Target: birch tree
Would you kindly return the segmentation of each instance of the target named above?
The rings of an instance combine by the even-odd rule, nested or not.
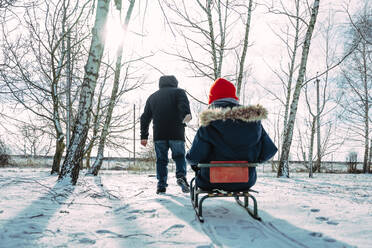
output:
[[[99,88],[97,100],[96,101],[95,110],[92,111],[93,119],[91,123],[89,128],[91,131],[91,137],[88,137],[86,147],[84,151],[84,155],[86,159],[86,168],[90,168],[90,161],[91,155],[93,148],[96,144],[99,139],[98,135],[101,129],[100,128],[100,124],[103,118],[104,113],[103,102],[102,97],[103,99],[104,87],[108,79],[108,66],[105,71],[105,75],[101,84]]]
[[[370,149],[370,139],[372,138],[370,134],[372,118],[371,116],[372,98],[372,81],[371,79],[372,71],[371,67],[372,63],[371,54],[372,42],[372,13],[370,4],[367,0],[356,15],[355,20],[350,15],[350,34],[349,38],[346,42],[346,48],[355,46],[353,54],[344,62],[342,69],[342,79],[340,87],[344,97],[341,106],[344,112],[340,117],[350,127],[350,130],[353,134],[351,139],[363,144],[364,155],[363,156],[363,173],[369,173]]]
[[[247,17],[245,23],[245,33],[242,48],[242,52],[240,57],[238,57],[239,65],[238,78],[237,76],[236,87],[237,91],[236,93],[239,98],[242,86],[244,72],[246,71],[245,64],[246,57],[249,43],[249,35],[251,22],[252,10],[253,1],[249,0],[248,6],[247,9]]]
[[[325,28],[321,33],[324,40],[324,48],[322,49],[325,57],[325,73],[320,82],[318,78],[315,79],[316,87],[316,124],[317,146],[317,158],[314,170],[320,171],[322,158],[336,148],[341,146],[344,142],[345,138],[337,139],[331,138],[331,136],[335,131],[334,125],[338,123],[331,124],[329,121],[328,123],[323,119],[328,113],[333,112],[341,100],[337,97],[331,97],[331,92],[336,86],[335,82],[331,82],[331,78],[330,69],[336,58],[336,51],[338,44],[336,44],[332,49],[331,42],[337,38],[337,34],[334,28],[334,21],[333,19],[334,15],[330,9],[328,17],[325,24],[321,26]],[[332,103],[334,105],[326,110],[326,105],[330,105]],[[324,133],[321,132],[322,127],[324,127]]]
[[[281,153],[278,171],[278,177],[289,177],[289,158],[290,148],[292,143],[293,131],[295,122],[299,99],[301,91],[304,81],[306,70],[309,51],[313,32],[317,18],[319,8],[320,0],[314,0],[313,5],[311,9],[311,15],[310,20],[308,24],[306,33],[302,49],[301,61],[300,64],[296,83],[292,98],[292,101],[290,107],[290,114],[289,114],[287,126],[284,127],[285,131],[284,132],[284,140],[282,144]]]
[[[344,142],[338,141],[332,144],[330,136],[332,129],[330,124],[323,121],[328,113],[336,112],[334,110],[339,102],[338,98],[332,98],[330,92],[336,86],[335,81],[330,82],[330,71],[329,69],[336,58],[336,53],[337,43],[334,48],[331,45],[331,41],[337,39],[336,33],[334,29],[333,20],[333,13],[330,9],[327,20],[323,23],[320,23],[321,35],[321,43],[319,49],[324,55],[325,73],[321,79],[318,77],[313,81],[315,88],[311,82],[305,85],[305,94],[306,104],[310,114],[311,122],[310,142],[308,156],[308,161],[309,177],[313,177],[313,172],[317,171],[320,172],[322,158],[327,152],[326,150],[332,146],[332,145],[338,146]],[[316,161],[313,167],[313,155],[315,135],[316,137]],[[322,138],[321,131],[324,127],[324,141]],[[310,101],[309,98],[316,100],[314,105],[314,101]],[[333,102],[333,106],[329,106],[332,104]]]
[[[106,21],[109,8],[110,0],[98,0],[97,2],[95,22],[92,31],[92,38],[87,62],[85,66],[85,72],[80,97],[78,110],[75,123],[73,129],[71,140],[59,176],[59,182],[66,180],[73,185],[75,185],[79,175],[80,163],[83,158],[85,145],[88,132],[92,106],[92,102],[94,94],[104,48],[104,38],[102,32]]]
[[[294,76],[299,66],[298,59],[298,55],[300,47],[303,43],[301,38],[303,33],[304,27],[306,27],[306,23],[304,20],[304,14],[301,8],[300,0],[295,0],[292,4],[294,6],[287,6],[280,0],[280,8],[275,8],[272,6],[267,6],[268,12],[273,14],[287,17],[289,23],[283,27],[283,24],[280,28],[272,27],[273,32],[286,47],[286,53],[287,57],[284,61],[284,63],[280,63],[280,69],[277,70],[272,68],[271,69],[280,82],[281,83],[284,95],[284,99],[275,92],[268,88],[264,87],[266,91],[273,95],[275,99],[279,100],[284,108],[284,112],[282,120],[283,124],[283,130],[277,139],[278,143],[278,155],[280,155],[282,141],[286,135],[286,127],[287,127],[290,103],[292,96]]]
[[[113,86],[109,103],[103,128],[101,132],[98,150],[95,162],[92,167],[88,174],[92,174],[95,176],[97,175],[102,165],[105,145],[107,137],[109,133],[109,129],[112,117],[112,115],[118,96],[119,85],[122,66],[122,61],[124,45],[124,41],[128,25],[131,17],[135,2],[135,0],[131,0],[126,15],[124,22],[122,26],[122,39],[117,49],[115,69],[114,79]]]
[[[308,159],[309,177],[312,178],[313,176],[313,172],[317,170],[318,168],[317,166],[313,167],[313,155],[314,139],[317,134],[317,152],[318,162],[321,158],[321,153],[320,130],[320,121],[321,115],[324,110],[326,103],[329,99],[326,94],[327,86],[328,81],[326,79],[321,95],[320,89],[321,85],[320,84],[320,79],[317,78],[315,81],[316,95],[316,106],[315,110],[312,110],[311,104],[309,100],[308,93],[308,88],[306,85],[305,87],[306,103],[310,114],[312,119],[311,123],[310,144],[309,148]],[[320,162],[319,164],[319,169],[320,171]],[[320,98],[321,98],[322,96],[322,102]]]

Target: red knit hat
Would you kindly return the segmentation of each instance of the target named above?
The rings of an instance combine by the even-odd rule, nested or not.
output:
[[[237,96],[236,95],[236,89],[234,85],[230,82],[227,80],[222,78],[218,78],[213,84],[210,89],[209,96],[209,104],[210,104],[214,101],[223,98],[233,98],[237,100],[239,100]]]

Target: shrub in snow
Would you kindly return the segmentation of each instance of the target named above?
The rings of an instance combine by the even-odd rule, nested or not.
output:
[[[357,152],[353,151],[351,153],[350,151],[346,159],[346,160],[348,167],[348,172],[351,173],[356,173],[357,171],[357,159],[358,155]]]
[[[3,141],[1,139],[0,142],[0,166],[3,166],[8,165],[9,161],[9,156],[7,150]]]

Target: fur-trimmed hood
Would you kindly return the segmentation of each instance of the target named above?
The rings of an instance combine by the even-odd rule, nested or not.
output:
[[[208,126],[212,122],[218,120],[224,120],[228,119],[245,121],[246,122],[250,122],[259,121],[267,118],[268,113],[266,109],[261,105],[257,104],[258,105],[242,106],[238,106],[231,108],[216,108],[208,109],[200,113],[200,126]]]

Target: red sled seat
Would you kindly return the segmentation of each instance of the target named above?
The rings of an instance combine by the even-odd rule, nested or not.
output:
[[[210,168],[210,182],[213,183],[245,183],[249,181],[249,167],[239,167],[235,164],[239,164],[242,165],[248,164],[248,161],[212,161],[209,163],[214,165],[216,166]],[[223,165],[221,167],[216,165]]]

